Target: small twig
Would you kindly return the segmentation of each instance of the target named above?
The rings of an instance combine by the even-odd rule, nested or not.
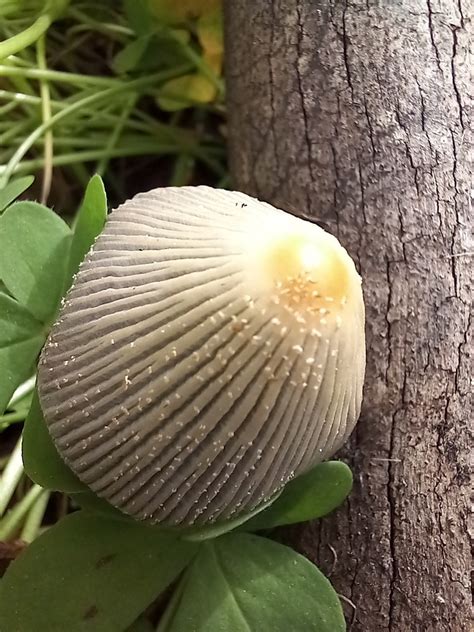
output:
[[[338,597],[352,608],[352,615],[351,620],[349,626],[349,632],[355,622],[355,620],[357,608],[353,602],[348,598],[338,593]]]
[[[332,566],[330,570],[327,574],[327,577],[330,577],[333,573],[335,569],[338,559],[338,557],[336,551],[332,545],[330,544],[327,545],[333,555],[333,561]]]

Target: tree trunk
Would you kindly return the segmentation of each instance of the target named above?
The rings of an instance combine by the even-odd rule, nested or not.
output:
[[[468,154],[470,125],[468,36],[470,0],[279,0],[228,0],[226,8],[226,54],[231,166],[235,187],[304,217],[311,217],[337,236],[352,255],[363,278],[367,313],[368,360],[363,413],[349,444],[339,456],[350,463],[356,480],[350,500],[330,518],[285,531],[285,540],[320,565],[343,597],[352,632],[461,632],[470,629],[470,552],[468,528],[470,389],[469,355],[472,349],[470,270],[473,243],[468,244],[469,184]]]

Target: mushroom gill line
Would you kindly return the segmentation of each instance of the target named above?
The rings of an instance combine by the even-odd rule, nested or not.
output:
[[[296,469],[295,462],[296,451],[298,447],[300,451],[298,455],[301,454],[306,455],[308,452],[308,443],[311,437],[315,435],[318,429],[324,422],[324,418],[315,412],[318,410],[318,403],[322,397],[323,381],[322,376],[326,369],[328,364],[329,352],[329,345],[323,339],[318,338],[319,344],[317,348],[319,353],[315,356],[315,364],[320,372],[321,380],[315,376],[317,384],[308,390],[312,394],[305,406],[305,410],[297,418],[301,419],[300,423],[295,430],[295,436],[301,436],[301,442],[296,446],[290,446],[292,449],[285,456],[289,463],[290,469]],[[313,420],[317,417],[318,421],[316,425]]]
[[[218,401],[218,397],[224,390],[229,389],[232,381],[239,378],[240,372],[248,366],[248,362],[246,363],[240,362],[241,357],[246,351],[248,354],[248,347],[243,343],[240,352],[234,355],[227,365],[221,365],[219,373],[214,374],[199,390],[197,397],[195,393],[190,393],[188,398],[184,401],[182,401],[182,405],[173,413],[175,417],[182,412],[184,408],[188,405],[188,409],[197,402],[200,410],[200,415],[191,419],[188,425],[184,425],[173,437],[173,442],[168,445],[160,455],[160,470],[157,474],[154,470],[158,464],[155,460],[153,463],[154,468],[150,466],[152,478],[155,474],[166,483],[166,481],[161,473],[173,460],[178,451],[176,446],[180,445],[181,453],[188,445],[193,443],[194,439],[190,439],[187,444],[181,440],[191,433],[192,429],[202,423],[202,417],[210,412],[211,407],[217,407]],[[237,364],[237,370],[233,372],[231,380],[226,383],[222,382],[218,387],[214,383],[215,393],[211,392],[210,387],[212,386],[211,382],[217,382],[222,375],[231,368],[231,364]],[[270,322],[267,321],[258,325],[255,331],[259,333],[263,333],[263,328]],[[216,416],[213,427],[207,427],[211,430],[217,426],[221,426],[221,416]],[[252,351],[249,360],[261,350],[256,346]],[[207,402],[203,404],[199,398],[205,394],[207,398]],[[165,426],[160,432],[166,432],[167,426]],[[168,420],[168,423],[172,424],[174,420]],[[209,433],[205,436],[207,441]],[[141,441],[146,438],[142,436]],[[222,426],[219,430],[223,431]],[[212,362],[211,358],[208,363]]]
[[[267,382],[257,396],[250,408],[240,419],[232,431],[234,435],[240,438],[245,437],[247,445],[243,446],[237,441],[231,441],[226,444],[223,451],[219,456],[220,465],[212,466],[214,479],[210,481],[205,480],[209,477],[208,470],[215,461],[217,454],[207,467],[203,467],[199,476],[195,478],[192,488],[195,501],[199,505],[199,498],[209,492],[209,485],[221,483],[219,490],[226,484],[228,477],[219,478],[225,468],[229,466],[238,453],[243,450],[233,470],[247,468],[242,460],[247,452],[252,448],[261,432],[268,427],[268,422],[275,424],[276,420],[271,418],[271,409],[266,411],[263,416],[259,416],[259,424],[255,424],[254,416],[262,404],[271,385]],[[276,365],[271,370],[276,373],[280,364],[284,364],[283,353],[285,345],[284,341],[277,341],[271,356],[267,362],[267,366],[271,365],[272,359]],[[255,396],[256,389],[252,377],[243,390],[235,400],[234,407],[242,407],[242,398],[247,397],[251,394]],[[235,410],[231,409],[220,419],[219,424],[225,423],[227,418],[235,417]],[[172,515],[177,502],[171,508],[168,504],[165,516]],[[257,427],[257,432],[252,440],[251,435],[249,431],[253,425]],[[233,480],[233,486],[240,486],[245,475],[238,480]],[[201,448],[207,451],[207,456],[209,456],[209,443]],[[276,358],[276,354],[279,349],[282,353]],[[287,375],[281,389],[289,378]],[[207,507],[201,508],[203,514]],[[255,464],[255,453],[252,458]],[[189,512],[182,518],[184,519],[188,516]],[[253,444],[249,445],[248,438]],[[184,483],[182,482],[178,492]]]
[[[157,214],[159,208],[160,215],[166,217],[167,211],[172,219],[181,216],[184,224],[190,219],[196,219],[202,222],[214,224],[216,219],[222,221],[224,217],[231,220],[234,227],[236,212],[242,209],[242,204],[246,207],[250,206],[253,213],[264,219],[272,219],[275,215],[275,211],[280,211],[263,202],[256,201],[239,192],[229,191],[222,191],[203,186],[198,186],[192,192],[188,188],[169,188],[167,194],[163,195],[162,190],[158,193],[151,191],[144,194],[139,194],[126,204],[126,210],[138,208],[141,212],[146,208],[152,216]],[[233,205],[228,204],[230,199],[234,201]],[[124,205],[118,208],[124,209]]]
[[[221,490],[226,484],[229,477],[216,477],[201,492],[200,498],[205,493],[208,495],[208,503],[202,507],[202,516],[203,518],[209,515],[216,517],[220,514],[220,509],[212,506],[214,500]],[[265,412],[260,429],[251,439],[254,445],[258,443],[260,439],[262,429],[267,428],[271,425],[275,426],[282,417],[278,418],[272,414],[283,395],[283,391],[288,380],[288,376],[282,383],[280,392],[267,408],[264,406]],[[250,451],[246,450],[238,464],[241,471],[246,472],[254,471],[256,463],[261,459],[262,450],[253,448],[252,455],[247,455]],[[257,414],[254,408],[243,422],[241,432],[247,433],[247,427],[254,425],[253,413]],[[221,474],[224,466],[236,456],[238,449],[231,454],[222,459],[222,465],[218,473]],[[268,393],[272,389],[271,385],[267,383],[262,392],[262,402]],[[275,370],[275,374],[284,366],[285,362],[282,358]],[[237,490],[241,486],[246,475],[233,485]],[[178,515],[178,519],[185,519],[189,517],[189,511],[183,515]],[[226,497],[226,505],[229,498],[228,494]],[[243,460],[246,455],[248,456],[247,461]],[[230,503],[235,495],[231,497]],[[259,480],[263,479],[260,475]],[[230,489],[227,493],[231,493]],[[237,469],[237,464],[234,470]],[[250,494],[251,488],[248,491]]]
[[[359,390],[358,385],[360,376],[358,371],[350,370],[351,375],[351,379],[346,385],[343,411],[346,410],[346,413],[341,413],[340,419],[344,419],[344,428],[338,429],[334,437],[330,441],[328,436],[328,443],[322,457],[326,458],[332,449],[337,449],[338,444],[340,445],[346,439],[347,429],[347,420],[353,418],[354,422],[359,414],[359,410],[355,410],[356,394]],[[360,332],[358,328],[363,327],[358,314],[355,319],[350,319],[349,324],[349,330],[345,339],[345,342],[349,349],[346,355],[350,356],[350,367],[358,366],[356,359],[361,350],[358,343],[360,340]],[[339,372],[348,370],[347,366],[342,366],[338,365]],[[350,393],[350,397],[346,408],[345,402]],[[349,412],[349,404],[352,403],[353,410]],[[338,436],[342,438],[338,440]]]
[[[319,448],[321,456],[324,448],[324,444],[321,439],[322,434],[326,426],[329,425],[327,417],[331,400],[334,395],[335,386],[337,371],[336,367],[339,359],[339,338],[338,336],[336,347],[330,350],[328,344],[328,354],[324,372],[318,395],[318,399],[312,413],[319,416],[321,421],[314,433],[312,439],[306,449],[306,454],[314,454],[317,446],[323,446]]]
[[[122,355],[118,343],[127,344],[134,342],[139,338],[143,341],[149,334],[155,333],[159,327],[166,328],[172,317],[182,326],[182,319],[187,315],[209,310],[209,304],[218,305],[218,310],[223,308],[228,300],[235,294],[241,285],[239,281],[223,293],[221,282],[226,277],[222,277],[200,286],[191,286],[178,293],[165,296],[159,301],[150,304],[146,301],[129,309],[125,308],[101,315],[93,321],[94,338],[91,339],[91,327],[90,320],[85,314],[85,310],[79,310],[75,313],[82,318],[79,323],[71,322],[70,314],[66,315],[70,335],[61,337],[55,334],[54,339],[56,343],[66,340],[67,348],[64,352],[55,353],[54,360],[57,364],[71,360],[71,347],[75,350],[74,368],[76,372],[86,366],[91,370],[97,368],[92,364],[98,357],[116,368],[115,360]],[[97,346],[97,338],[104,340],[110,334],[114,334],[114,346],[105,359]],[[196,296],[196,289],[202,291],[205,287],[209,294],[213,293],[217,294],[203,302],[203,296]],[[84,339],[85,332],[87,332],[88,342],[80,346],[81,354],[77,353],[76,349],[79,342]],[[121,341],[120,336],[124,331],[133,332]],[[238,272],[230,277],[238,279]],[[195,302],[189,302],[194,296]],[[137,335],[137,324],[140,328]]]
[[[275,458],[270,462],[269,466],[265,471],[262,479],[269,481],[269,486],[274,488],[277,484],[275,479],[279,476],[282,461],[286,461],[288,471],[295,471],[296,469],[292,460],[286,458],[291,449],[294,456],[295,451],[300,450],[300,444],[294,441],[294,437],[298,436],[302,426],[308,428],[312,428],[314,433],[314,427],[311,423],[309,416],[305,414],[310,408],[306,399],[300,395],[298,397],[298,392],[295,388],[292,399],[291,423],[295,426],[292,430],[291,436],[292,440],[282,449],[283,440],[289,427],[284,427],[284,434],[282,431],[282,439],[276,451]],[[310,348],[308,339],[314,341],[314,347],[311,348],[312,352],[308,353],[309,357],[319,358],[319,352],[324,350],[326,346],[322,344],[319,338],[312,337],[307,335],[302,345],[303,348]],[[308,379],[308,386],[304,388],[306,393],[313,391],[318,398],[320,389],[314,390]],[[281,426],[280,419],[287,416],[284,410],[278,420],[277,429]],[[325,367],[325,361],[320,363]],[[261,490],[257,489],[256,494]],[[304,453],[301,449],[300,454]],[[273,443],[273,436],[271,440]]]
[[[88,284],[76,286],[67,297],[64,304],[66,307],[73,302],[78,314],[68,314],[69,324],[74,325],[75,319],[90,317],[98,323],[103,315],[114,315],[117,309],[126,312],[135,307],[142,307],[150,303],[150,299],[157,295],[163,295],[160,303],[167,300],[173,302],[187,292],[195,292],[206,286],[219,288],[220,281],[229,280],[242,274],[233,262],[222,266],[215,266],[221,271],[221,275],[215,276],[211,279],[207,278],[200,283],[196,282],[205,275],[202,270],[182,272],[177,279],[168,277],[154,282],[146,284],[146,288],[137,293],[133,286],[126,288],[112,288],[108,285],[95,292],[87,291]],[[94,318],[97,313],[101,315]],[[156,303],[152,306],[156,309]],[[137,281],[141,280],[138,275]],[[110,279],[106,282],[110,284]]]
[[[198,344],[209,338],[206,334],[196,342],[196,347],[186,349],[171,370],[181,371],[177,375],[175,380],[169,380],[169,386],[160,390],[160,397],[156,399],[149,398],[149,402],[145,402],[142,408],[139,404],[140,398],[135,397],[139,393],[143,395],[143,382],[139,383],[137,391],[131,399],[133,405],[128,407],[128,414],[123,414],[127,424],[122,422],[124,429],[115,429],[110,426],[105,434],[102,423],[90,424],[87,433],[88,438],[111,435],[110,439],[115,444],[109,452],[111,457],[114,450],[120,450],[116,443],[125,444],[125,440],[137,435],[142,429],[147,433],[140,438],[140,445],[148,436],[152,436],[156,429],[149,423],[149,415],[155,420],[155,409],[159,409],[177,389],[177,383],[181,386],[191,383],[190,377],[192,377],[199,371],[213,363],[217,355],[221,352],[222,348],[229,344],[232,334],[230,329],[225,337],[221,336],[223,329],[215,330],[216,346],[210,355],[202,354],[203,361],[198,364],[188,364],[189,360],[193,353],[202,349]],[[190,394],[187,399],[180,395],[180,399],[173,402],[174,406],[167,407],[167,414],[163,419],[159,430],[161,434],[168,431],[168,423],[173,423],[168,418],[187,405],[201,390],[209,384],[204,381],[193,380],[195,392]],[[96,461],[91,462],[91,457],[97,452],[101,450],[102,446],[97,446],[95,450],[88,453],[90,466],[101,459],[102,453],[97,454]],[[165,367],[155,378],[153,384],[157,383],[170,372],[170,367]],[[149,372],[145,372],[143,376],[148,387]],[[147,432],[147,426],[152,426],[152,430]],[[121,457],[123,453],[119,453],[116,457]],[[120,423],[120,416],[116,421]],[[136,448],[138,444],[130,447]]]
[[[186,258],[174,260],[166,260],[167,265],[157,270],[157,265],[163,260],[157,260],[154,252],[148,251],[150,256],[132,259],[129,255],[125,257],[123,261],[107,259],[104,259],[105,264],[101,266],[101,260],[95,258],[90,261],[89,267],[84,267],[81,273],[82,287],[89,283],[110,279],[116,280],[126,281],[130,278],[146,278],[153,275],[153,280],[162,274],[162,272],[169,272],[173,268],[168,264],[179,264],[192,262],[193,268],[186,272],[181,272],[180,276],[199,271],[204,272],[205,270],[214,269],[222,266],[221,259],[230,259],[228,254],[211,254],[193,259]],[[216,261],[216,265],[210,266],[211,261]],[[232,255],[233,259],[239,256],[237,253]],[[199,263],[203,267],[198,267]]]
[[[110,404],[114,402],[117,391],[117,377],[130,366],[130,361],[134,366],[134,372],[129,373],[131,383],[127,389],[128,397],[119,405],[131,409],[136,402],[136,396],[142,389],[144,381],[149,384],[151,375],[155,384],[181,361],[186,361],[194,351],[199,351],[208,338],[221,332],[223,328],[223,321],[216,318],[214,323],[207,307],[199,302],[191,312],[184,310],[182,316],[186,316],[187,328],[186,338],[191,341],[189,345],[183,345],[182,349],[174,355],[176,339],[176,332],[171,328],[168,333],[163,333],[155,345],[147,346],[147,341],[142,337],[147,354],[137,353],[137,347],[130,348],[128,343],[127,349],[131,349],[131,356],[124,358],[122,353],[118,352],[118,357],[124,360],[120,363],[108,363],[104,362],[98,366],[90,364],[92,368],[91,376],[77,384],[73,384],[75,390],[79,389],[82,395],[91,396],[98,393],[94,390],[96,381],[99,377],[101,386],[100,393],[101,397],[92,410],[91,405],[76,412],[67,420],[72,423],[76,421],[80,424],[79,431],[82,427],[81,420],[84,412],[94,412],[97,419],[97,426],[102,426],[104,414],[113,417],[115,412],[122,409],[118,406],[110,409]],[[67,401],[72,396],[69,392],[64,402],[56,408],[60,412],[67,407]],[[148,331],[147,336],[154,340],[156,336],[156,329]],[[235,310],[238,315],[246,309],[246,305],[238,308],[239,299]],[[159,354],[166,354],[169,358],[165,367]],[[222,300],[223,304],[227,301],[227,297],[223,295]],[[57,420],[54,425],[61,424],[63,420]],[[123,377],[120,377],[120,385],[123,385]],[[168,390],[172,390],[174,385],[169,385]],[[198,332],[204,325],[206,330]],[[77,436],[67,438],[77,440]],[[229,317],[226,324],[233,320]]]
[[[322,454],[323,458],[333,447],[338,435],[346,429],[341,426],[346,424],[346,418],[342,416],[341,412],[345,404],[346,397],[348,393],[352,393],[352,383],[346,384],[344,389],[342,379],[337,380],[337,389],[333,392],[331,401],[328,408],[327,417],[330,421],[324,440],[324,446]],[[335,370],[339,372],[347,369],[342,364],[341,358],[349,359],[352,364],[354,360],[354,344],[355,336],[353,335],[353,324],[351,320],[351,334],[348,339],[338,336],[336,352],[336,365]],[[334,420],[340,420],[342,423],[336,424]]]
[[[281,424],[282,420],[290,417],[287,413],[295,408],[302,398],[302,394],[295,387],[288,401],[286,389],[294,376],[295,368],[299,358],[294,357],[287,375],[271,407],[267,412],[266,423],[260,427],[256,436],[253,440],[254,444],[269,446],[277,456],[289,428],[289,423]],[[253,476],[249,481],[248,489],[242,484],[248,476],[250,456],[249,460],[240,462],[240,477],[233,481],[234,492],[226,498],[226,506],[235,506],[228,516],[238,511],[245,496],[249,497],[249,510],[273,494],[268,491],[270,489],[268,472],[276,470],[281,478],[282,473],[275,459],[266,459],[267,465],[264,470],[262,465],[259,469],[259,476]],[[285,467],[286,473],[283,478],[292,478],[291,469]],[[212,514],[213,518],[221,515],[221,510]],[[209,516],[209,512],[203,511],[203,517]],[[271,384],[266,384],[265,389],[271,389]],[[294,417],[291,413],[291,422],[294,423]],[[252,454],[254,460],[252,462],[254,468],[256,460]],[[252,419],[247,419],[247,424],[251,423]],[[279,441],[274,441],[277,436]],[[257,451],[257,460],[259,460]]]

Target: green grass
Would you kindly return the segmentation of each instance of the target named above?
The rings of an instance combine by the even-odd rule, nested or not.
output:
[[[0,185],[0,189],[15,175],[41,173],[42,186],[38,194],[42,202],[62,200],[62,209],[71,213],[92,173],[102,175],[113,200],[118,201],[136,190],[129,190],[129,181],[136,181],[135,165],[156,165],[156,185],[197,183],[203,177],[211,184],[224,183],[226,178],[225,151],[220,131],[224,109],[222,79],[208,66],[196,34],[193,20],[174,26],[153,20],[152,14],[146,15],[148,3],[104,0],[100,3],[61,0],[16,2],[11,0],[0,7]],[[161,95],[169,82],[199,72],[215,87],[215,98],[210,102],[193,105],[193,95],[177,94],[177,112],[164,111],[160,106]],[[63,203],[67,195],[58,196],[59,187],[70,192],[69,201]],[[152,178],[148,178],[142,186],[153,186]]]

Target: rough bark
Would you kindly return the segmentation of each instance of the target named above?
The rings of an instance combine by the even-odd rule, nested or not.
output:
[[[235,187],[300,215],[312,217],[338,236],[355,259],[364,281],[367,315],[368,364],[363,412],[355,433],[341,455],[352,467],[356,481],[349,502],[330,518],[287,531],[285,538],[328,573],[338,592],[356,607],[345,605],[352,632],[458,632],[470,630],[470,552],[468,513],[471,404],[472,331],[470,311],[473,246],[467,241],[470,226],[468,149],[470,141],[469,15],[473,8],[471,0],[279,0],[228,0],[226,7],[226,55],[231,165]]]

